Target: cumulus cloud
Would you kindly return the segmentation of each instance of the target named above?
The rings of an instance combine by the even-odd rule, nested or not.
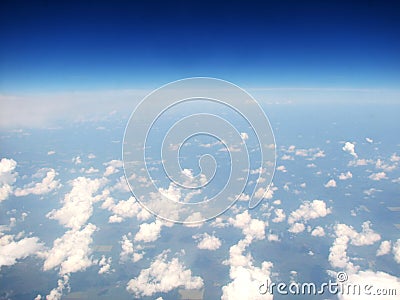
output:
[[[134,197],[131,197],[127,200],[122,200],[115,204],[112,198],[108,197],[102,204],[102,208],[107,209],[114,213],[109,218],[109,223],[119,223],[123,221],[127,218],[131,218],[135,216],[140,220],[146,220],[151,217],[151,214],[146,211],[148,210],[143,209],[141,205],[138,203]]]
[[[42,176],[42,173],[45,173],[41,182],[33,182],[24,186],[23,188],[18,188],[14,191],[16,196],[26,196],[30,194],[39,195],[47,194],[61,186],[60,181],[54,178],[59,174],[53,169],[51,168],[46,170],[42,169],[38,171],[35,177]]]
[[[340,179],[338,180],[347,180],[352,178],[353,176],[351,172],[349,171],[345,172],[347,173],[341,173],[338,178]]]
[[[232,281],[226,285],[222,287],[223,296],[220,298],[224,300],[247,299],[251,300],[256,299],[272,299],[274,296],[267,294],[262,296],[259,292],[259,287],[262,282],[266,282],[266,280],[270,280],[271,269],[273,265],[271,262],[263,262],[260,267],[253,266],[253,258],[249,252],[246,256],[244,253],[251,241],[247,239],[241,240],[230,248],[229,255],[229,260],[223,262],[225,264],[230,265],[230,272],[229,274]]]
[[[112,160],[103,164],[106,166],[106,171],[105,169],[104,176],[106,177],[119,172],[120,170],[118,169],[122,168],[123,164],[123,162],[119,160]]]
[[[393,250],[394,258],[396,262],[400,264],[400,240],[399,238],[395,244],[394,243]]]
[[[59,274],[61,275],[81,271],[94,264],[90,256],[92,252],[90,245],[92,242],[92,234],[96,231],[96,226],[90,223],[81,230],[68,230],[62,237],[58,238],[53,242],[53,246],[45,255],[46,258],[44,262],[43,269],[46,271],[59,267]]]
[[[63,206],[57,210],[54,209],[46,215],[48,218],[57,220],[62,225],[69,228],[78,229],[82,227],[88,220],[91,216],[93,211],[93,204],[101,199],[101,195],[93,196],[104,183],[104,180],[100,179],[91,179],[83,177],[78,177],[71,182],[72,188],[70,192],[66,194],[62,202]]]
[[[251,240],[254,239],[263,240],[265,237],[265,228],[268,224],[258,219],[252,219],[250,215],[247,210],[242,213],[235,216],[235,218],[229,218],[228,222],[235,227],[242,229],[243,234],[245,235],[247,239]]]
[[[303,223],[295,222],[297,223],[293,223],[288,230],[289,232],[297,234],[298,233],[300,233],[304,231],[305,229],[305,225]]]
[[[325,232],[323,228],[320,226],[318,226],[314,228],[311,233],[312,236],[316,236],[320,237],[325,236]]]
[[[350,300],[357,299],[361,300],[365,299],[382,300],[397,300],[399,295],[379,295],[377,292],[379,288],[381,292],[384,290],[388,291],[388,289],[399,291],[400,289],[400,279],[397,277],[381,271],[375,272],[371,270],[367,270],[348,274],[348,279],[345,283],[352,284],[356,284],[363,287],[369,287],[364,291],[362,287],[360,295],[352,295],[352,293],[338,293],[338,300]]]
[[[219,238],[218,238],[214,235],[210,235],[206,233],[202,234],[198,234],[193,236],[194,239],[198,242],[197,247],[197,248],[205,250],[216,250],[221,247],[221,242]]]
[[[134,262],[136,262],[142,259],[144,255],[144,252],[136,252],[132,241],[131,240],[131,233],[127,234],[122,237],[122,241],[120,241],[121,246],[122,250],[120,254],[120,257],[121,261],[131,260]]]
[[[0,268],[3,266],[10,266],[15,264],[19,260],[35,254],[39,251],[43,249],[43,244],[39,242],[39,238],[35,237],[29,237],[18,240],[15,239],[15,236],[11,235],[5,235],[0,231]]]
[[[64,275],[61,279],[58,280],[58,284],[57,287],[50,291],[49,295],[46,296],[46,300],[61,300],[61,299],[63,295],[63,291],[66,289],[69,293],[70,289],[69,282],[69,277],[68,275]],[[43,298],[39,295],[37,296],[40,297],[36,299],[41,299]]]
[[[358,156],[355,151],[355,144],[350,142],[346,142],[344,146],[343,145],[342,150],[348,153],[353,156],[353,157],[358,158]]]
[[[325,202],[321,200],[313,200],[312,202],[306,201],[296,210],[291,213],[288,219],[288,223],[291,224],[301,220],[308,221],[308,220],[317,218],[324,217],[332,212],[332,208],[327,208]]]
[[[390,253],[391,247],[391,242],[389,241],[382,241],[378,250],[377,251],[376,255],[378,256],[382,256]]]
[[[283,222],[285,220],[286,216],[283,210],[279,208],[274,210],[276,217],[272,219],[272,222],[276,223]]]
[[[336,238],[330,250],[329,257],[329,261],[333,267],[345,269],[351,271],[355,271],[359,268],[353,264],[347,254],[347,248],[349,243],[355,246],[371,245],[380,240],[380,235],[371,229],[371,224],[368,220],[362,224],[362,231],[358,232],[352,227],[345,224],[337,224],[335,227],[335,232]]]
[[[16,161],[12,159],[2,158],[0,162],[0,202],[7,199],[8,198],[11,193],[12,195],[13,188],[12,186],[15,182],[18,174],[14,171],[17,165]]]
[[[333,179],[330,179],[324,186],[327,188],[332,188],[337,186],[336,183],[337,182]]]
[[[156,241],[160,236],[161,229],[164,223],[160,220],[156,220],[156,221],[149,223],[145,223],[141,224],[139,230],[136,234],[134,238],[134,241],[139,242],[141,241],[147,243]]]
[[[197,276],[192,276],[192,273],[190,269],[186,269],[183,263],[182,264],[176,256],[170,261],[167,260],[168,251],[163,251],[160,255],[159,254],[147,269],[142,269],[138,277],[129,280],[126,290],[136,297],[151,296],[157,293],[166,293],[179,287],[183,287],[186,289],[198,289],[202,288],[204,284],[202,278]]]
[[[377,172],[379,173],[374,173],[369,176],[370,179],[375,181],[379,181],[383,179],[387,179],[386,173],[384,172]]]
[[[99,264],[100,268],[98,272],[98,274],[106,274],[111,272],[111,267],[112,259],[111,257],[107,258],[106,259],[105,255],[102,255],[101,259],[99,260]]]

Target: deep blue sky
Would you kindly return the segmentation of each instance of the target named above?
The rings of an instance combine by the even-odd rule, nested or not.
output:
[[[202,1],[157,2],[153,1],[65,1],[0,1],[0,92],[8,94],[20,93],[129,88],[153,88],[173,80],[193,76],[207,76],[223,78],[248,87],[305,87],[398,88],[400,81],[400,2],[378,1],[362,1],[349,3],[334,1],[267,1],[263,4],[249,1],[228,1],[217,3]]]

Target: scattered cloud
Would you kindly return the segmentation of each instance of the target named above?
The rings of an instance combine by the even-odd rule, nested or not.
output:
[[[31,194],[36,195],[41,195],[49,193],[52,191],[61,187],[60,181],[55,179],[55,178],[58,174],[55,170],[50,168],[46,170],[42,169],[37,172],[40,173],[44,173],[45,171],[45,175],[41,182],[33,182],[26,185],[22,188],[17,188],[15,191],[15,195],[20,197],[21,196],[26,196]]]
[[[379,256],[381,256],[389,254],[391,249],[391,242],[389,241],[382,241],[378,250],[377,251],[376,255]]]
[[[350,142],[345,142],[345,144],[342,148],[342,150],[348,153],[353,156],[353,157],[358,158],[358,156],[355,151],[355,144]]]
[[[163,251],[160,255],[159,254],[147,269],[142,269],[137,277],[130,280],[127,285],[127,291],[131,293],[136,297],[151,296],[157,293],[166,293],[179,287],[183,287],[187,289],[198,289],[202,288],[204,284],[202,278],[197,276],[192,276],[191,270],[185,268],[185,267],[176,256],[170,261],[167,260],[168,251]]]
[[[384,172],[377,172],[379,173],[374,173],[369,176],[370,179],[375,181],[379,181],[383,179],[387,179],[386,173]]]
[[[353,176],[351,172],[349,171],[345,172],[347,173],[342,173],[338,176],[339,180],[347,180],[352,178]]]
[[[312,202],[306,201],[304,201],[302,205],[296,210],[291,213],[288,219],[288,223],[291,224],[301,220],[308,221],[308,220],[327,216],[329,214],[332,212],[332,208],[327,208],[325,202],[322,200],[313,200]]]
[[[205,250],[217,250],[221,245],[221,241],[214,235],[210,235],[207,233],[203,233],[205,234],[198,234],[193,236],[194,239],[198,242],[197,247],[197,248]]]
[[[90,223],[80,230],[73,229],[66,232],[62,237],[58,238],[53,242],[53,246],[45,255],[45,259],[43,267],[45,271],[59,267],[59,274],[63,275],[84,270],[88,267],[94,264],[90,256],[92,252],[90,245],[92,242],[92,234],[96,231],[96,226]]]
[[[330,179],[324,186],[327,188],[333,188],[337,186],[336,181],[334,179]]]
[[[14,171],[17,165],[16,161],[12,159],[2,158],[0,162],[0,202],[6,200],[12,193],[13,189],[12,185],[15,183],[18,173]]]

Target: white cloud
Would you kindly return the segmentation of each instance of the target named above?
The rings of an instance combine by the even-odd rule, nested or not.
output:
[[[252,219],[250,215],[247,210],[242,213],[235,216],[235,219],[231,218],[228,220],[230,224],[241,229],[246,238],[250,240],[254,239],[263,240],[265,237],[265,228],[268,224],[258,219]]]
[[[391,242],[389,241],[382,241],[378,250],[377,251],[376,255],[378,256],[382,256],[390,253],[391,247]]]
[[[338,178],[340,179],[338,180],[347,180],[353,177],[352,173],[349,171],[345,172],[347,173],[341,173]]]
[[[283,173],[287,172],[286,167],[283,165],[281,165],[277,167],[276,170],[279,171],[283,172]]]
[[[102,255],[102,257],[99,262],[100,270],[99,268],[98,274],[106,274],[111,272],[111,267],[112,259],[110,256],[108,259],[104,256],[106,255]]]
[[[399,156],[395,153],[393,153],[390,159],[392,163],[393,162],[400,162],[400,156]]]
[[[47,152],[47,155],[51,156],[49,155],[53,155],[57,152],[53,150],[51,150]]]
[[[373,139],[372,139],[368,137],[366,137],[365,140],[369,143],[373,143]]]
[[[19,188],[15,190],[15,195],[18,196],[26,196],[30,194],[39,195],[41,195],[49,193],[54,190],[60,187],[61,187],[60,181],[59,180],[55,180],[55,177],[59,174],[53,169],[49,169],[45,171],[44,169],[38,171],[38,176],[40,176],[39,174],[46,172],[44,177],[41,182],[34,183],[34,182],[31,183],[26,185],[22,188],[23,189]]]
[[[61,300],[61,299],[63,295],[63,290],[66,289],[67,289],[68,293],[70,291],[69,280],[69,279],[68,275],[63,275],[63,277],[62,278],[58,280],[58,286],[52,290],[50,291],[49,295],[46,296],[46,300]],[[41,298],[42,297],[38,298],[41,299]]]
[[[350,284],[357,285],[361,287],[361,295],[355,294],[355,295],[339,292],[338,297],[339,300],[351,300],[356,299],[361,300],[365,299],[382,300],[398,300],[398,295],[378,295],[378,288],[381,292],[384,290],[389,291],[389,289],[399,291],[400,289],[400,279],[395,276],[389,274],[381,271],[375,272],[371,270],[367,270],[348,274],[348,280],[345,282],[350,285]],[[362,289],[367,286],[366,290]]]
[[[12,186],[15,182],[18,174],[14,171],[17,165],[16,161],[12,159],[2,158],[0,162],[0,202],[7,199],[8,198],[11,193],[12,195],[13,188]]]
[[[112,160],[103,164],[106,166],[106,171],[105,169],[104,176],[106,177],[119,172],[119,169],[122,168],[123,164],[122,161],[118,160]]]
[[[144,223],[140,225],[140,229],[139,230],[136,234],[133,240],[137,242],[142,241],[146,243],[147,243],[156,241],[160,236],[161,229],[163,225],[163,221],[157,220],[151,223]]]
[[[345,224],[337,224],[335,227],[335,232],[336,238],[330,250],[329,257],[329,261],[333,267],[344,269],[349,271],[353,271],[358,270],[359,267],[353,265],[350,259],[347,255],[347,248],[349,243],[355,246],[371,245],[380,240],[380,235],[376,233],[370,228],[371,224],[368,220],[362,224],[362,231],[360,232],[355,231],[354,228]]]
[[[379,181],[383,179],[387,179],[386,173],[384,172],[377,172],[379,173],[374,173],[369,176],[370,179],[375,181]]]
[[[223,294],[221,299],[226,300],[237,300],[247,299],[251,300],[256,299],[272,299],[274,296],[267,294],[262,296],[259,292],[260,283],[270,280],[271,269],[273,265],[271,262],[263,262],[260,268],[253,265],[253,259],[250,253],[244,256],[244,252],[251,241],[245,239],[240,241],[231,247],[229,253],[229,259],[223,263],[230,265],[230,277],[233,281],[222,287]]]
[[[400,239],[398,239],[396,243],[393,246],[393,252],[395,261],[400,264]]]
[[[333,179],[330,179],[324,186],[327,188],[332,188],[337,186],[336,183],[337,182]]]
[[[312,236],[316,236],[320,237],[325,236],[325,232],[323,228],[320,226],[316,226],[318,227],[315,227],[311,233]]]
[[[245,141],[248,140],[249,137],[247,133],[243,132],[241,133],[240,134],[241,138]]]
[[[88,225],[81,230],[69,230],[61,237],[56,239],[53,243],[53,247],[45,255],[46,258],[44,262],[43,268],[45,271],[60,267],[59,271],[60,275],[81,271],[94,264],[90,256],[92,252],[90,245],[92,242],[92,235],[96,229],[95,225],[89,223]]]
[[[342,150],[348,153],[356,158],[358,158],[358,157],[355,151],[355,144],[350,142],[346,142],[344,146],[343,145]]]
[[[295,224],[294,222],[288,230],[289,232],[297,234],[298,233],[300,233],[304,231],[305,229],[305,225],[302,223],[296,222]]]
[[[107,198],[105,202],[103,203],[102,208],[106,208],[114,213],[109,219],[109,223],[119,223],[123,221],[127,218],[131,218],[135,216],[141,220],[147,220],[152,215],[146,211],[136,200],[134,197],[131,197],[127,200],[122,200],[115,204],[112,198]]]
[[[99,190],[100,186],[104,184],[104,180],[100,179],[91,179],[83,177],[78,177],[71,182],[72,188],[70,192],[66,194],[62,202],[63,206],[57,210],[54,209],[46,215],[48,218],[58,220],[61,225],[69,228],[78,229],[84,225],[92,215],[93,209],[93,203],[101,199],[100,195],[96,197],[94,194]]]
[[[191,270],[185,268],[185,267],[176,256],[171,261],[167,261],[167,255],[168,251],[163,251],[160,255],[159,254],[151,264],[149,268],[141,270],[139,276],[130,280],[127,285],[127,291],[131,293],[136,297],[151,296],[157,293],[166,293],[177,288],[182,286],[186,289],[198,289],[202,288],[204,284],[202,278],[197,276],[192,276]]]
[[[4,235],[0,231],[0,268],[3,266],[11,266],[17,262],[17,260],[23,259],[31,255],[35,254],[43,248],[43,244],[39,242],[39,238],[35,237],[24,238],[16,241],[14,235]]]
[[[273,220],[272,218],[272,222],[277,223],[281,222],[285,220],[286,216],[283,210],[284,209],[277,208],[279,209],[275,209],[275,211],[274,211],[276,216]]]
[[[331,208],[327,208],[325,202],[321,200],[313,200],[312,202],[306,201],[296,210],[291,213],[288,219],[288,224],[293,224],[293,223],[301,220],[308,221],[308,220],[323,217],[331,213],[332,209]]]
[[[198,244],[197,243],[197,248],[207,250],[217,250],[221,245],[221,241],[214,235],[210,235],[206,233],[202,234],[198,234],[193,236],[194,239],[197,240]]]

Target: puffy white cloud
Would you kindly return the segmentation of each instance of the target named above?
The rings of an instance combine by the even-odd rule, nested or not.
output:
[[[15,195],[18,196],[26,196],[30,194],[39,195],[47,194],[48,193],[60,187],[61,185],[59,180],[55,180],[55,177],[59,174],[53,169],[48,169],[46,170],[42,169],[38,171],[37,175],[40,176],[45,172],[45,176],[43,176],[43,178],[41,182],[34,183],[34,182],[31,183],[26,185],[22,188],[19,188],[15,190]],[[34,177],[38,177],[36,176],[34,175]]]
[[[12,186],[15,182],[18,174],[14,171],[17,165],[16,161],[12,159],[2,158],[0,162],[0,202],[7,199],[8,198],[11,193],[12,195],[13,188]]]
[[[382,241],[382,243],[380,245],[379,249],[377,251],[376,255],[379,256],[385,255],[390,253],[391,247],[391,242],[389,241]]]
[[[373,139],[372,139],[368,137],[366,137],[365,140],[369,143],[373,143]]]
[[[51,156],[49,155],[53,155],[57,152],[53,150],[51,150],[47,152],[47,155]]]
[[[346,142],[344,146],[343,145],[342,150],[348,153],[356,158],[358,158],[358,156],[355,151],[355,144],[350,142]]]
[[[23,259],[31,255],[35,254],[39,251],[43,249],[43,244],[39,242],[39,238],[35,237],[29,237],[18,240],[15,240],[15,237],[12,235],[5,235],[0,231],[0,268],[3,266],[10,266],[16,263],[18,260]]]
[[[45,255],[46,258],[44,262],[43,269],[48,270],[60,267],[59,271],[60,275],[81,271],[94,264],[90,256],[92,252],[90,245],[92,242],[92,235],[96,229],[95,225],[89,223],[88,225],[81,230],[68,230],[62,237],[58,238],[53,242],[53,246]]]
[[[62,298],[63,294],[63,290],[66,289],[67,289],[69,293],[70,289],[69,282],[69,278],[68,275],[64,275],[61,279],[58,280],[58,286],[52,290],[50,291],[49,295],[46,296],[46,300],[59,300]],[[40,298],[37,299],[41,299],[41,297],[39,294]]]
[[[104,176],[106,177],[119,172],[120,171],[119,169],[123,166],[123,162],[119,160],[112,160],[103,164],[106,166],[106,171],[105,169]]]
[[[268,224],[258,219],[252,219],[250,215],[247,210],[240,214],[237,214],[233,220],[233,218],[229,218],[229,223],[235,227],[242,229],[243,234],[245,235],[247,239],[251,240],[254,239],[263,240],[265,237],[265,228]]]
[[[349,171],[345,172],[347,173],[341,173],[338,178],[340,179],[338,180],[347,180],[353,177],[352,173]]]
[[[156,220],[155,222],[148,223],[144,223],[140,225],[140,229],[139,230],[136,234],[134,238],[134,241],[138,242],[142,241],[146,243],[153,242],[157,240],[160,236],[161,229],[164,223],[160,220]]]
[[[323,217],[331,213],[332,209],[331,208],[327,208],[325,202],[322,200],[313,200],[312,202],[306,201],[296,210],[291,213],[288,219],[288,223],[291,224],[301,220],[308,221],[308,220]]]
[[[99,268],[98,274],[105,274],[110,273],[111,269],[112,258],[110,256],[108,259],[104,256],[106,255],[102,255],[102,256],[99,262],[100,270]]]
[[[274,296],[267,294],[262,296],[259,292],[260,284],[269,280],[270,275],[273,264],[270,262],[263,262],[260,268],[253,265],[253,259],[250,253],[244,256],[244,252],[251,241],[245,239],[240,241],[231,247],[229,253],[229,259],[223,263],[230,265],[230,277],[233,281],[222,287],[223,296],[220,298],[225,300],[240,299],[272,299]]]
[[[337,182],[333,179],[330,179],[324,186],[327,188],[332,188],[337,186],[336,183]]]
[[[48,218],[58,220],[60,224],[68,228],[79,229],[86,223],[91,216],[93,211],[93,203],[98,201],[101,199],[101,195],[97,196],[93,196],[104,183],[104,179],[91,179],[83,177],[78,177],[72,181],[72,188],[70,192],[66,194],[62,202],[63,206],[57,210],[54,209],[46,215]]]
[[[281,222],[285,220],[286,216],[283,210],[279,208],[274,210],[276,217],[272,219],[272,222],[277,223]]]
[[[375,181],[379,181],[383,179],[387,179],[386,173],[384,172],[377,172],[379,173],[374,173],[369,176],[370,179]]]
[[[286,167],[283,165],[281,165],[277,167],[276,170],[279,171],[283,172],[283,173],[287,172]]]
[[[193,236],[194,239],[197,240],[198,244],[197,243],[197,248],[207,250],[216,250],[221,247],[221,242],[218,237],[217,237],[214,235],[210,235],[206,233],[202,234],[198,234]]]
[[[400,264],[400,239],[398,239],[396,243],[393,246],[393,252],[395,261]]]
[[[393,162],[400,162],[400,156],[399,156],[395,153],[393,153],[390,159],[392,163]]]
[[[151,215],[138,203],[134,197],[131,197],[127,200],[122,200],[115,204],[112,198],[107,198],[105,202],[102,204],[102,208],[106,208],[114,213],[109,219],[109,223],[121,223],[124,219],[129,218],[136,216],[138,219],[143,220],[150,218]]]
[[[296,222],[295,224],[294,222],[288,230],[289,232],[297,234],[298,233],[300,233],[304,231],[305,229],[305,225],[302,223]]]
[[[351,300],[356,299],[361,300],[365,299],[382,300],[398,300],[398,294],[396,295],[385,294],[378,295],[384,291],[394,290],[399,291],[400,289],[400,279],[397,277],[381,271],[375,272],[371,270],[367,270],[365,271],[360,271],[353,273],[348,273],[348,279],[346,282],[350,287],[350,284],[357,285],[361,287],[360,295],[351,293],[346,293],[346,291],[338,293],[338,300]],[[352,291],[351,287],[349,291]],[[346,290],[346,284],[345,287]]]
[[[352,227],[345,224],[337,224],[335,227],[335,232],[336,238],[331,248],[330,247],[329,261],[333,267],[345,269],[352,272],[358,269],[358,267],[353,265],[350,259],[347,255],[347,249],[349,242],[353,245],[358,246],[371,245],[380,240],[380,235],[376,233],[370,228],[371,224],[368,220],[362,224],[362,231],[358,232]]]
[[[312,236],[316,236],[320,237],[325,236],[325,232],[323,228],[320,226],[318,226],[314,228],[311,233]]]
[[[166,293],[181,286],[187,289],[199,289],[203,287],[203,281],[201,277],[193,276],[191,270],[185,268],[185,267],[176,256],[171,261],[167,261],[167,255],[168,251],[164,251],[159,255],[156,258],[147,269],[142,269],[139,276],[130,280],[127,285],[127,291],[131,293],[136,297],[151,296],[157,293]]]

